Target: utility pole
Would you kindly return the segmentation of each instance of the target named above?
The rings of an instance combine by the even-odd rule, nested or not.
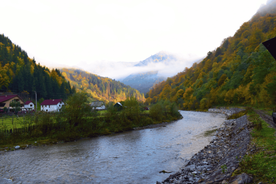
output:
[[[35,91],[34,90],[35,94],[36,106],[36,113],[37,111],[37,92]]]

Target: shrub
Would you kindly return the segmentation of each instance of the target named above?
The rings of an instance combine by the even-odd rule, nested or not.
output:
[[[152,105],[149,112],[150,117],[157,120],[162,120],[163,112],[163,108],[161,104],[162,103],[159,103]]]
[[[83,92],[79,92],[81,93],[76,93],[69,97],[67,101],[66,102],[66,106],[62,109],[62,113],[69,123],[71,125],[77,126],[78,125],[84,122],[85,122],[85,117],[87,117],[91,111],[92,109],[90,105],[89,106],[88,98],[87,94]]]

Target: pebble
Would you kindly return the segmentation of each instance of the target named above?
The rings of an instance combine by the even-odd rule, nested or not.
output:
[[[226,120],[225,121],[222,128],[218,129],[214,138],[209,145],[204,148],[192,157],[189,161],[180,171],[176,173],[171,175],[161,183],[165,184],[174,183],[220,183],[224,182],[229,181],[234,170],[238,168],[240,158],[242,158],[246,154],[247,148],[250,142],[250,133],[247,127],[248,123],[246,114],[238,119]],[[242,110],[235,108],[233,109],[219,109],[219,112],[225,114],[229,116]],[[211,112],[216,112],[215,108],[208,111]],[[242,178],[246,177],[243,174]]]

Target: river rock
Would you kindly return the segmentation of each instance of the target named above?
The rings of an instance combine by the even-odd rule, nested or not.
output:
[[[230,182],[232,184],[242,184],[251,183],[253,181],[252,177],[251,177],[245,173],[243,173],[241,174],[236,176],[231,179]]]
[[[0,183],[3,184],[9,184],[13,183],[11,179],[1,178],[0,179]]]
[[[238,108],[232,108],[228,109],[221,107],[223,108],[212,108],[208,109],[208,112],[222,113],[228,116],[228,117],[236,113],[238,113],[243,110]]]
[[[176,183],[221,183],[224,181],[229,181],[230,177],[234,170],[238,169],[239,162],[244,156],[246,153],[248,144],[250,143],[250,134],[247,126],[248,124],[247,117],[246,115],[237,119],[225,120],[222,127],[218,129],[213,140],[203,149],[194,155],[192,157],[182,170],[170,176],[162,182],[163,184]],[[249,181],[249,178],[244,174],[240,176],[234,181],[240,181],[238,178],[244,178],[242,181]]]
[[[20,149],[20,146],[18,145],[13,148],[17,149]]]

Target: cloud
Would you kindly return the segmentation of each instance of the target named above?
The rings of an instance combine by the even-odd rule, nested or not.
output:
[[[154,71],[158,71],[158,75],[160,76],[167,77],[171,77],[175,75],[179,72],[183,71],[185,67],[189,67],[196,61],[194,60],[187,60],[181,59],[183,60],[178,60],[172,61],[168,64],[162,63],[150,63],[146,66],[135,66],[136,62],[100,62],[91,64],[84,62],[80,63],[77,67],[77,65],[73,66],[74,68],[78,68],[103,77],[107,77],[118,80],[126,77],[132,74],[144,73],[147,72]]]

